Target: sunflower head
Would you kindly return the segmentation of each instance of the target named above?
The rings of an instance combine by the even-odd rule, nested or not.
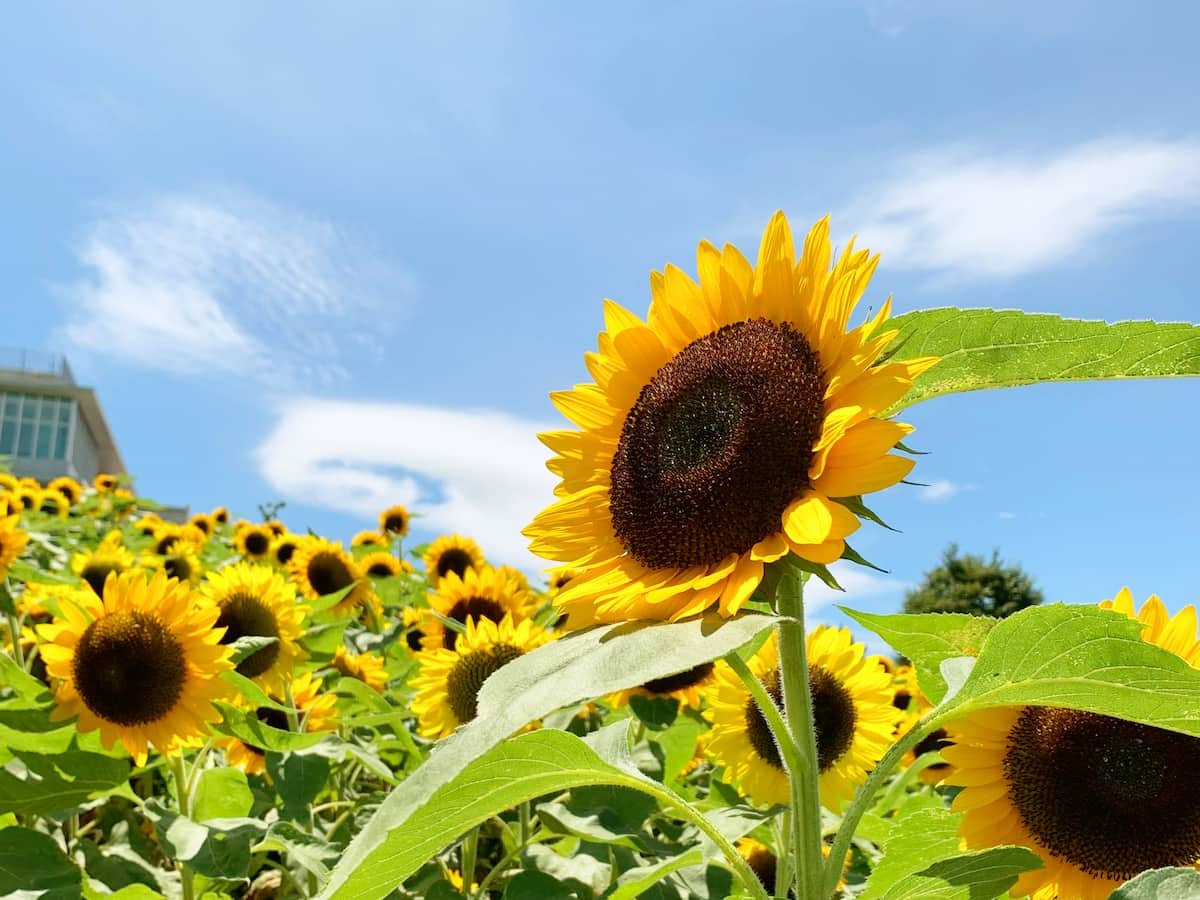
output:
[[[517,623],[531,616],[537,600],[528,589],[523,576],[508,568],[494,569],[484,566],[479,569],[469,568],[462,577],[450,572],[438,582],[436,590],[429,598],[430,610],[464,625],[469,621],[485,619],[498,624],[507,616]],[[439,646],[453,650],[460,633],[447,627],[433,615],[427,615],[422,621],[423,645],[427,650]]]
[[[286,567],[300,544],[300,539],[294,535],[288,534],[276,539],[271,545],[270,554],[271,560],[277,565]]]
[[[941,750],[951,768],[944,782],[962,787],[951,808],[965,813],[959,831],[970,849],[1009,843],[1027,847],[1042,857],[1045,867],[1022,875],[1012,892],[1040,897],[1106,898],[1120,884],[1149,868],[1200,865],[1200,738],[1090,712],[1051,707],[1008,707],[977,712],[953,723],[953,744]],[[1156,596],[1136,611],[1130,591],[1124,589],[1112,600],[1100,604],[1146,624],[1142,638],[1172,652],[1196,666],[1200,656],[1196,611],[1191,606],[1171,617]]]
[[[12,564],[23,552],[29,540],[28,535],[19,528],[19,515],[0,516],[0,579],[5,578]]]
[[[616,707],[627,705],[632,696],[637,695],[651,698],[670,697],[678,701],[680,707],[689,707],[699,709],[705,692],[714,681],[715,663],[705,662],[687,670],[643,683],[637,687],[617,692],[611,696],[610,701]]]
[[[205,513],[196,513],[189,519],[189,523],[198,529],[207,537],[213,534],[215,525],[210,515]]]
[[[336,698],[333,694],[321,693],[322,679],[314,678],[310,671],[295,677],[290,683],[293,704],[297,714],[298,723],[302,731],[314,733],[332,730],[337,726]],[[216,745],[225,749],[228,765],[243,769],[248,775],[265,773],[265,750],[232,737],[219,740]],[[289,730],[288,713],[271,706],[260,706],[255,709],[255,716],[266,725],[282,730]],[[276,694],[270,694],[271,699],[277,703],[284,704],[283,698]],[[239,698],[238,703],[245,702]]]
[[[279,537],[289,532],[285,524],[278,520],[272,519],[265,523],[266,526],[274,537]]]
[[[228,524],[229,520],[229,512],[227,507],[220,506],[213,509],[210,516],[215,524],[222,526]]]
[[[222,632],[215,627],[217,611],[195,606],[188,587],[158,571],[148,583],[143,572],[135,571],[109,575],[101,598],[90,592],[77,592],[74,602],[62,602],[63,621],[37,627],[49,675],[57,682],[55,720],[78,716],[77,728],[84,732],[99,729],[102,744],[109,749],[119,740],[140,766],[145,763],[150,743],[166,755],[178,746],[196,744],[220,715],[211,701],[228,694],[221,673],[232,668],[230,649],[219,644]]]
[[[118,483],[118,479],[113,474],[101,473],[94,477],[92,487],[99,493],[107,493],[115,489]]]
[[[382,511],[379,516],[380,531],[397,538],[402,538],[407,534],[410,523],[410,514],[405,506],[397,504]]]
[[[38,511],[47,515],[64,518],[68,516],[71,503],[64,494],[56,490],[48,488],[39,492],[36,496],[35,506]]]
[[[33,510],[38,508],[41,497],[41,493],[40,489],[33,489],[23,486],[18,493],[18,499],[21,505],[24,510]]]
[[[453,534],[440,537],[429,546],[423,558],[429,581],[436,586],[440,580],[450,574],[455,574],[461,579],[469,569],[477,569],[485,565],[485,559],[479,546],[472,539]]]
[[[334,668],[344,676],[361,681],[377,692],[384,693],[388,679],[382,658],[373,653],[353,654],[348,652],[344,646],[337,646],[332,663]]]
[[[550,640],[546,632],[527,619],[516,624],[507,615],[498,624],[488,619],[469,619],[453,650],[440,647],[416,654],[421,670],[411,685],[418,691],[411,708],[419,716],[419,732],[427,738],[443,738],[476,717],[478,693],[486,679],[505,665]]]
[[[165,554],[158,556],[151,556],[148,561],[151,568],[162,568],[168,576],[190,584],[195,584],[200,578],[203,573],[204,569],[194,546],[186,541],[176,541]]]
[[[82,495],[83,489],[81,485],[74,479],[67,476],[60,476],[49,482],[46,490],[58,492],[66,501],[68,506],[78,503]]]
[[[352,537],[351,546],[354,548],[362,547],[373,548],[385,548],[390,546],[390,539],[384,534],[377,531],[364,530],[357,533]]]
[[[9,472],[0,471],[0,492],[16,493],[20,488],[20,483],[18,479]]]
[[[297,586],[302,595],[310,599],[317,599],[352,587],[333,608],[334,614],[343,616],[362,613],[368,604],[377,604],[369,582],[351,556],[343,550],[340,543],[334,543],[321,538],[308,538],[299,545],[287,564],[291,579]]]
[[[732,246],[699,245],[698,283],[673,266],[651,276],[652,301],[646,322],[608,300],[597,352],[586,357],[594,382],[551,396],[559,410],[581,430],[544,433],[541,440],[556,454],[548,467],[561,478],[556,501],[525,530],[533,551],[580,572],[554,599],[577,625],[642,618],[676,620],[715,605],[728,617],[742,607],[762,580],[763,566],[792,552],[818,566],[836,561],[860,521],[850,507],[837,501],[893,486],[909,472],[913,461],[891,453],[910,427],[879,418],[935,360],[880,363],[880,356],[897,332],[881,330],[891,306],[854,328],[849,321],[879,259],[850,245],[833,264],[826,219],[813,226],[797,259],[788,222],[779,212],[768,225],[754,267]]]
[[[386,551],[380,551],[362,556],[356,561],[359,569],[367,575],[373,577],[393,577],[412,572],[413,568],[411,564]]]
[[[131,552],[124,547],[121,531],[111,530],[93,551],[73,554],[71,565],[72,571],[77,575],[98,595],[102,594],[108,575],[113,572],[120,573],[130,568],[134,563],[134,558]]]
[[[200,600],[218,609],[217,627],[226,629],[220,643],[232,644],[241,637],[276,638],[276,642],[262,647],[236,664],[237,671],[244,676],[258,680],[270,690],[282,692],[284,679],[289,678],[296,663],[305,657],[297,642],[304,636],[303,622],[307,607],[297,604],[295,587],[269,566],[240,562],[209,573],[199,590]]]
[[[268,557],[275,534],[267,525],[248,525],[237,530],[234,540],[236,549],[247,561],[261,561]]]

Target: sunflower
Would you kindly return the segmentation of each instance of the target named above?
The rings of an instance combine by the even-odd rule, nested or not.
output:
[[[229,511],[225,506],[220,506],[213,509],[210,516],[215,524],[221,526],[228,524],[229,520]]]
[[[0,518],[3,518],[14,515],[20,515],[24,508],[18,494],[6,492],[0,492]]]
[[[394,538],[402,538],[408,533],[411,517],[407,509],[402,505],[397,504],[390,507],[381,512],[379,516],[380,531],[385,533]]]
[[[134,526],[137,531],[144,536],[153,537],[157,532],[165,523],[157,514],[151,513],[147,513],[140,517],[137,521]]]
[[[393,577],[412,572],[413,568],[408,562],[400,559],[389,552],[381,551],[360,557],[356,562],[361,571],[370,576],[377,577]]]
[[[357,533],[352,537],[351,546],[354,548],[362,547],[375,548],[385,548],[390,546],[390,540],[386,535],[375,531],[365,530]]]
[[[0,518],[0,580],[6,577],[12,564],[23,552],[29,540],[28,535],[19,528],[19,515],[9,515]]]
[[[814,226],[797,261],[787,220],[777,212],[766,229],[755,268],[729,244],[721,251],[704,241],[698,249],[699,286],[673,265],[651,276],[652,300],[647,323],[608,300],[598,352],[585,358],[595,382],[551,395],[557,408],[581,430],[548,432],[540,438],[556,455],[547,466],[561,478],[556,501],[524,530],[536,554],[582,570],[554,600],[580,624],[645,618],[676,620],[717,604],[725,617],[740,609],[761,582],[764,565],[792,552],[815,564],[829,564],[844,555],[844,539],[859,527],[859,516],[836,498],[852,498],[897,484],[912,469],[912,460],[888,453],[912,428],[877,417],[900,398],[934,359],[881,364],[878,359],[897,332],[879,330],[890,313],[890,299],[872,319],[847,332],[852,310],[866,288],[879,258],[849,246],[831,270],[827,219]]]
[[[163,554],[148,553],[143,555],[142,564],[153,569],[162,568],[168,576],[190,584],[195,584],[203,574],[204,568],[193,545],[183,540],[175,540]]]
[[[484,567],[480,569],[468,569],[461,578],[453,572],[447,573],[439,582],[435,593],[430,596],[429,605],[432,612],[465,625],[470,620],[487,619],[497,624],[508,615],[516,622],[529,618],[537,601],[523,584],[524,578],[514,577],[514,570]],[[424,649],[438,648],[453,649],[460,635],[430,613],[422,625]]]
[[[102,594],[107,576],[113,572],[120,573],[133,566],[135,560],[131,552],[123,546],[121,531],[115,529],[110,531],[94,550],[74,554],[71,561],[72,572],[80,577],[98,596]]]
[[[163,754],[171,754],[178,745],[195,745],[220,714],[211,702],[227,693],[221,673],[233,668],[230,649],[219,644],[222,632],[215,628],[218,610],[194,606],[188,587],[158,571],[148,582],[142,571],[111,574],[104,585],[103,598],[81,592],[74,603],[62,602],[61,611],[65,621],[37,627],[50,678],[57,680],[55,721],[78,715],[77,728],[83,732],[99,729],[102,744],[109,750],[118,739],[139,765],[144,765],[151,742]]]
[[[337,646],[332,664],[336,670],[344,676],[359,680],[377,692],[384,693],[388,679],[382,659],[374,653],[352,654],[347,652],[344,646]]]
[[[271,532],[274,537],[279,537],[288,533],[288,529],[285,524],[278,520],[273,519],[266,522],[265,525]]]
[[[99,473],[94,478],[92,484],[93,488],[99,493],[108,493],[117,487],[118,480],[115,475],[104,473]]]
[[[954,722],[954,744],[941,752],[952,768],[944,783],[963,787],[951,807],[964,815],[959,831],[970,849],[1012,844],[1027,847],[1042,857],[1044,868],[1023,874],[1011,891],[1013,896],[1031,895],[1037,900],[1107,898],[1117,886],[1148,868],[1200,865],[1200,738],[1084,711],[1046,707],[1004,707],[971,714]],[[1136,614],[1131,593],[1125,588],[1114,599],[1100,604],[1146,624],[1142,639],[1169,650],[1195,666],[1200,664],[1196,611],[1190,606],[1171,618],[1158,597],[1151,597]]]
[[[20,503],[24,510],[32,510],[38,508],[41,497],[41,493],[40,489],[32,489],[25,486],[22,486],[17,495]]]
[[[308,538],[300,544],[287,564],[290,575],[304,597],[314,600],[354,586],[332,609],[335,615],[344,616],[364,611],[368,604],[375,606],[378,602],[373,593],[369,579],[365,578],[355,562],[342,548],[341,543],[334,543],[321,538]]]
[[[67,476],[62,476],[52,479],[45,488],[50,491],[57,491],[67,502],[68,506],[78,503],[82,495],[83,487],[74,479]]]
[[[632,696],[637,695],[651,698],[668,697],[675,699],[681,707],[688,707],[699,709],[704,692],[714,682],[715,662],[705,662],[688,670],[646,682],[639,686],[614,693],[610,698],[610,703],[616,708],[627,704]]]
[[[286,534],[276,539],[272,544],[269,553],[271,560],[279,566],[287,566],[299,545],[301,539],[294,535]]]
[[[427,611],[411,607],[406,607],[401,610],[402,624],[405,629],[405,642],[407,647],[414,652],[422,649],[425,635],[421,627],[430,618]]]
[[[560,591],[564,588],[579,574],[578,570],[569,567],[556,569],[552,572],[549,581],[549,587],[552,593]]]
[[[441,579],[451,572],[462,578],[468,569],[477,569],[485,565],[486,561],[481,549],[473,540],[454,534],[440,537],[430,545],[425,554],[423,560],[429,580],[435,587]]]
[[[853,643],[848,629],[818,626],[807,637],[809,678],[817,736],[820,802],[837,813],[843,800],[849,799],[890,745],[901,713],[892,705],[891,679],[875,657],[864,657],[862,644]],[[707,748],[735,783],[759,804],[790,803],[789,779],[766,719],[734,670],[722,661],[717,663],[705,716],[713,725]],[[776,637],[774,633],[748,663],[774,701],[782,710],[782,683],[779,675]]]
[[[511,616],[505,616],[498,624],[486,618],[467,620],[466,628],[453,649],[437,648],[416,654],[421,671],[410,683],[417,692],[410,709],[419,716],[419,731],[422,736],[436,739],[448,736],[461,725],[476,718],[478,692],[487,678],[506,664],[548,641],[550,635],[527,619],[515,624]]]
[[[283,679],[289,678],[295,664],[305,657],[297,642],[304,634],[303,621],[308,608],[297,604],[295,587],[270,567],[240,562],[208,573],[198,592],[200,600],[219,609],[217,626],[226,629],[221,642],[227,645],[247,636],[277,638],[275,643],[264,646],[239,662],[235,668],[240,674],[257,680],[270,690],[283,691]]]
[[[14,493],[20,490],[20,482],[16,477],[7,472],[0,471],[0,491]]]
[[[333,730],[337,724],[335,694],[321,694],[322,679],[313,677],[311,672],[306,672],[292,679],[290,686],[293,703],[298,715],[298,723],[302,731],[313,733]],[[241,769],[248,775],[265,773],[265,750],[234,738],[225,738],[216,743],[225,749],[228,764]],[[267,705],[255,708],[255,716],[268,726],[283,730],[289,730],[288,714],[283,711]],[[278,703],[285,703],[281,697],[272,695],[271,699]]]
[[[69,515],[70,502],[63,493],[53,489],[47,488],[36,495],[35,505],[37,510],[47,515],[65,518]]]
[[[777,856],[771,848],[759,841],[748,836],[743,836],[736,841],[735,846],[738,852],[747,863],[758,878],[764,889],[773,895],[776,886]],[[822,844],[822,855],[827,858],[831,849],[828,845]],[[837,884],[839,890],[846,885],[843,877]],[[789,896],[793,896],[790,889]]]
[[[188,523],[196,527],[207,537],[212,535],[214,531],[215,525],[210,515],[205,513],[196,513],[190,517]]]
[[[907,733],[932,706],[920,689],[915,669],[909,664],[895,666],[892,673],[893,704],[903,715],[896,731],[896,738]],[[904,756],[903,765],[910,766],[920,757],[929,752],[942,750],[951,743],[945,728],[938,728],[925,737]],[[950,766],[945,762],[932,764],[922,768],[918,776],[924,783],[934,785],[940,783]],[[876,657],[887,667],[891,662],[885,657]]]
[[[275,536],[271,529],[264,525],[249,525],[237,530],[234,541],[237,551],[246,559],[252,561],[260,561],[266,559]]]

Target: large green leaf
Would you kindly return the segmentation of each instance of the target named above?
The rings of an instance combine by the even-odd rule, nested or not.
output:
[[[936,706],[946,694],[947,685],[941,669],[941,662],[957,657],[978,654],[989,631],[998,620],[983,616],[974,616],[962,613],[935,613],[879,615],[838,607],[841,611],[875,633],[896,650],[911,660],[917,671],[919,685],[926,698]]]
[[[22,896],[40,897],[50,900],[73,900],[82,896],[82,873],[78,866],[68,858],[51,836],[16,826],[0,829],[0,897],[21,892]]]
[[[556,709],[692,668],[741,647],[777,621],[773,616],[748,614],[726,621],[715,615],[676,623],[625,623],[598,627],[557,640],[511,662],[486,681],[478,696],[479,717],[437,745],[425,763],[390,794],[352,843],[333,873],[325,896],[354,896],[345,886],[360,883],[356,870],[379,871],[380,861],[394,855],[393,845],[406,842],[411,819],[430,803],[432,796],[504,739]]]
[[[12,771],[12,766],[0,770],[0,813],[9,812],[47,814],[65,811],[124,785],[130,776],[129,761],[79,750],[53,754],[20,753],[19,757],[26,770],[22,775]]]
[[[1110,900],[1193,900],[1200,895],[1200,873],[1194,869],[1178,867],[1157,869],[1144,872],[1114,891],[1110,896]]]
[[[1200,736],[1200,672],[1179,657],[1142,639],[1142,625],[1120,613],[1095,607],[1056,605],[1026,608],[992,627],[974,666],[960,690],[938,710],[939,720],[987,707],[1033,705],[1075,708]]]
[[[913,387],[892,411],[935,397],[958,392],[1049,382],[1200,375],[1200,326],[1178,323],[1085,321],[1009,310],[941,308],[908,313],[887,321],[884,327],[901,331],[888,349],[898,360],[924,356],[941,356],[941,362],[917,379]]]
[[[229,767],[221,767],[204,770],[198,779],[191,813],[196,821],[202,823],[215,818],[239,818],[249,816],[253,803],[253,795],[248,785],[246,774],[239,769]]]

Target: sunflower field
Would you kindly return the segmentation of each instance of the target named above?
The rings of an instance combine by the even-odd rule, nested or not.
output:
[[[825,220],[796,242],[782,213],[773,217],[753,262],[732,246],[699,245],[694,277],[671,265],[653,275],[646,319],[606,300],[597,349],[584,355],[589,381],[550,396],[570,426],[541,435],[559,485],[524,534],[547,567],[539,575],[498,564],[463,530],[417,546],[409,538],[410,510],[394,505],[346,544],[292,522],[235,520],[223,507],[178,523],[121,477],[101,475],[90,484],[0,477],[0,896],[60,898],[488,898],[574,900],[766,898],[1179,898],[1200,896],[1200,636],[1195,609],[1132,596],[1114,567],[1112,596],[1089,606],[1033,606],[1003,620],[962,614],[880,615],[844,610],[856,628],[805,625],[804,586],[813,578],[837,588],[832,562],[871,566],[851,545],[859,528],[886,529],[869,498],[911,477],[917,460],[901,410],[948,394],[1053,381],[1200,375],[1200,326],[1080,321],[1014,311],[935,309],[890,317],[890,301],[855,317],[879,258],[852,245],[835,256]],[[866,640],[891,646],[892,655],[868,654]]]

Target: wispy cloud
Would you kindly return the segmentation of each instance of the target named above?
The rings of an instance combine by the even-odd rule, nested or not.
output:
[[[918,491],[918,499],[927,502],[939,502],[948,500],[968,487],[945,479],[940,479],[922,487]]]
[[[881,575],[848,562],[836,562],[829,569],[844,591],[833,590],[817,579],[810,579],[805,588],[805,609],[809,614],[831,605],[847,605],[852,607],[870,600],[874,601],[883,598],[895,597],[899,606],[905,586],[903,582]]]
[[[260,473],[285,498],[310,505],[372,517],[389,504],[401,502],[423,517],[417,523],[432,530],[467,534],[478,540],[490,559],[534,570],[550,565],[529,553],[520,531],[540,509],[553,500],[554,478],[544,466],[549,452],[536,440],[536,434],[553,426],[491,411],[455,411],[412,405],[298,398],[281,405],[276,426],[254,452]]]
[[[279,385],[300,381],[324,383],[342,378],[347,356],[378,351],[375,333],[395,323],[395,309],[414,294],[413,279],[401,265],[377,256],[333,223],[280,207],[248,194],[225,191],[211,195],[163,195],[137,207],[115,211],[93,225],[77,253],[89,276],[60,290],[68,309],[63,334],[72,346],[144,367],[182,374],[252,374]],[[374,315],[388,300],[388,317]]]
[[[883,252],[890,267],[937,272],[952,277],[1000,278],[1018,275],[1060,263],[1088,248],[1101,234],[1200,203],[1200,140],[1161,141],[1130,139],[1114,139],[1086,143],[1048,154],[988,153],[959,148],[936,150],[910,158],[874,187],[853,199],[838,220],[854,223],[862,244]]]

